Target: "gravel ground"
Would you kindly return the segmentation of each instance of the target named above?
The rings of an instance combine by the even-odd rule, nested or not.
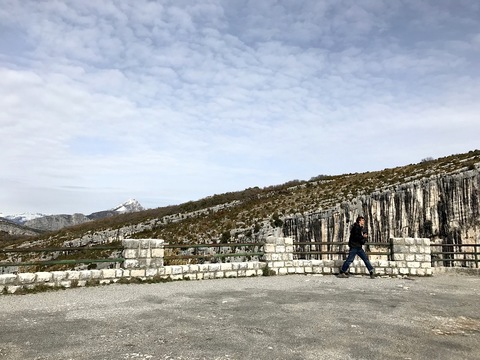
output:
[[[0,295],[0,360],[59,359],[172,359],[330,359],[480,359],[480,277],[442,274],[433,277],[412,279],[353,277],[344,280],[333,276],[298,275],[178,282],[138,285],[113,285],[25,295]]]

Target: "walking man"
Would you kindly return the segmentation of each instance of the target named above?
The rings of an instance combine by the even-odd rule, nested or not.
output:
[[[362,259],[368,270],[372,279],[374,278],[374,269],[369,260],[367,255],[363,249],[363,245],[364,245],[366,241],[368,236],[367,232],[363,229],[365,221],[364,217],[358,216],[356,221],[352,227],[350,234],[349,241],[349,252],[348,256],[346,260],[341,267],[339,277],[349,277],[348,269],[354,260],[356,255],[357,255]]]

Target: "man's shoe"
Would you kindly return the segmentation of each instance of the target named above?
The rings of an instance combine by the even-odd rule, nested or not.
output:
[[[372,272],[370,272],[370,278],[373,279],[375,278],[375,274],[372,270]]]
[[[343,278],[348,278],[349,276],[349,274],[348,273],[340,272],[338,276],[338,277]]]

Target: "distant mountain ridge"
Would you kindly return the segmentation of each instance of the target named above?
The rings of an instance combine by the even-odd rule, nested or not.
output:
[[[65,227],[81,224],[90,221],[120,214],[129,213],[145,210],[141,204],[136,199],[130,199],[125,202],[109,210],[95,212],[89,215],[85,215],[80,213],[76,213],[71,215],[67,214],[48,215],[37,213],[26,213],[15,215],[8,215],[0,217],[0,219],[3,218],[3,225],[1,230],[13,234],[21,234],[27,231],[30,236],[33,228],[34,232],[41,231],[52,231],[59,230]],[[17,228],[15,225],[21,226]]]

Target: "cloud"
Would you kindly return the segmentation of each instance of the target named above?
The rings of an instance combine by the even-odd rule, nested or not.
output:
[[[159,206],[253,186],[264,186],[322,174],[373,170],[414,162],[429,156],[441,156],[470,150],[476,145],[479,79],[478,63],[480,27],[478,23],[479,7],[476,2],[396,1],[220,1],[193,2],[161,1],[43,2],[6,0],[0,11],[2,39],[0,43],[0,134],[5,155],[0,164],[0,179],[14,196],[2,201],[2,211],[93,212],[135,196],[146,206]],[[47,198],[32,194],[40,188]]]

